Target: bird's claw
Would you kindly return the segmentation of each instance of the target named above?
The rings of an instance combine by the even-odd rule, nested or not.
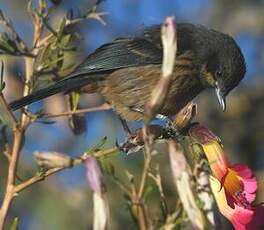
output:
[[[134,153],[139,151],[143,149],[144,147],[144,142],[143,129],[141,128],[139,129],[138,129],[133,133],[126,138],[125,142],[121,143],[122,144],[116,143],[117,148],[121,151],[128,154]],[[149,127],[149,131],[151,135],[152,135],[154,140],[166,139],[173,138],[177,137],[179,134],[178,132],[174,127],[172,123],[171,124],[165,127],[163,127],[159,125],[150,125]]]
[[[179,135],[179,131],[177,129],[174,125],[172,120],[168,117],[162,114],[158,114],[154,117],[159,120],[165,121],[165,126],[164,131],[166,135],[167,136],[172,138],[177,136]]]
[[[140,151],[144,146],[144,142],[142,138],[141,140],[141,136],[138,131],[138,129],[136,132],[126,137],[126,141],[120,144],[116,142],[116,147],[121,151],[127,154],[135,153],[136,152]]]
[[[167,132],[167,136],[171,137],[175,137],[179,135],[179,131],[177,129],[174,125],[172,120],[167,116],[162,114],[156,114],[155,119],[160,120],[165,122],[165,128],[164,130],[166,134]],[[144,110],[140,108],[131,108],[133,111],[138,112],[144,114]]]

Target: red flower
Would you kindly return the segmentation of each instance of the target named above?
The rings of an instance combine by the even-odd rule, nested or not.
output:
[[[257,183],[256,178],[251,170],[247,165],[239,164],[231,165],[227,159],[224,150],[217,137],[209,130],[205,126],[197,125],[190,129],[190,135],[201,144],[210,165],[211,170],[213,174],[210,179],[211,187],[213,193],[220,211],[225,217],[231,221],[236,230],[259,229],[258,227],[263,221],[263,217],[259,218],[259,213],[263,211],[262,205],[256,208],[251,204],[255,200],[257,188]]]

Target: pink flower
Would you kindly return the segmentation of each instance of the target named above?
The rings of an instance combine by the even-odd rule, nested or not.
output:
[[[86,173],[87,181],[93,193],[93,229],[100,230],[106,230],[109,223],[109,209],[108,200],[106,195],[106,191],[103,179],[103,176],[99,165],[95,157],[91,156],[86,159],[85,163],[86,169]]]
[[[103,176],[99,165],[95,157],[90,157],[88,158],[87,158],[85,163],[86,169],[86,175],[87,181],[90,187],[93,192],[102,193],[103,193],[104,187]]]
[[[256,178],[250,168],[244,164],[239,164],[231,165],[228,161],[222,145],[220,143],[218,138],[209,130],[205,126],[197,125],[190,129],[190,136],[192,137],[201,144],[209,163],[213,175],[212,175],[210,180],[211,188],[220,211],[225,217],[231,221],[236,230],[256,229],[260,229],[255,226],[260,226],[261,222],[258,213],[263,212],[262,205],[257,208],[253,207],[252,202],[256,199],[257,183]]]

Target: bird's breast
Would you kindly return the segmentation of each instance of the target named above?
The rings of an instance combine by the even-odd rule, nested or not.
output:
[[[149,100],[152,92],[161,76],[161,65],[146,65],[148,66],[131,67],[123,69],[117,70],[105,78],[101,91],[106,100],[112,105],[114,110],[125,120],[140,120],[143,116],[141,113],[133,111],[133,109],[139,109],[144,110],[145,103]],[[168,94],[160,113],[169,116],[174,115],[199,93],[202,89],[199,80],[199,70],[192,65],[179,64],[175,66]]]

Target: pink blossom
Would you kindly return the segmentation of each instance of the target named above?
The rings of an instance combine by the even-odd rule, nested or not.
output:
[[[205,127],[200,125],[196,125],[189,130],[190,136],[200,143],[208,160],[212,173],[210,181],[212,191],[215,197],[219,210],[225,217],[231,221],[236,230],[255,230],[260,229],[259,227],[264,224],[263,217],[259,214],[264,213],[262,205],[255,207],[252,204],[256,197],[257,187],[257,180],[250,168],[244,164],[236,164],[232,165],[228,161],[222,145],[217,137],[210,130]]]

